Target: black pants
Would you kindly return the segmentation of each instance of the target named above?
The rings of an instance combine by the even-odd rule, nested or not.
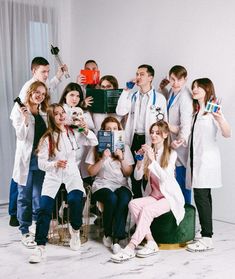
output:
[[[140,180],[135,180],[134,175],[134,171],[131,176],[132,188],[133,196],[134,194],[133,198],[141,198],[142,196],[142,191],[141,189],[143,184],[143,187],[146,187],[147,181],[143,178]],[[145,135],[140,135],[134,134],[133,143],[132,141],[131,151],[133,156],[135,160],[135,165],[132,167],[135,167],[136,163],[135,155],[135,151],[138,151],[145,142]]]
[[[48,196],[42,195],[40,201],[40,207],[38,211],[38,218],[36,226],[36,231],[35,240],[37,243],[37,245],[45,245],[47,241],[47,237],[53,210],[54,203],[54,199]],[[68,197],[67,197],[70,210],[69,209],[70,217],[70,221],[71,225],[74,230],[79,230],[82,224],[83,199],[83,192],[79,190],[72,190],[72,191],[68,193]]]
[[[106,237],[109,236],[115,239],[120,240],[126,238],[125,228],[126,226],[126,222],[128,211],[128,205],[131,199],[131,191],[126,187],[122,186],[114,191],[114,192],[107,188],[103,188],[98,190],[94,193],[94,198],[98,201],[103,203],[104,207],[103,217],[104,233]]]
[[[213,233],[212,216],[212,204],[211,189],[204,188],[202,189],[195,189],[194,187],[194,198],[196,206],[198,211],[200,224],[201,226],[201,233],[202,237],[212,237]]]

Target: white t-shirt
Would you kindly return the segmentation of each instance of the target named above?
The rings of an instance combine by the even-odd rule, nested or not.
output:
[[[98,190],[103,188],[107,188],[113,191],[114,191],[122,186],[124,186],[130,189],[130,186],[128,182],[128,177],[123,176],[123,174],[121,168],[121,164],[119,160],[115,160],[111,157],[109,157],[104,161],[103,165],[100,170],[96,176],[92,186],[92,191],[93,193]],[[134,160],[132,154],[128,145],[125,145],[124,159],[127,163],[128,165],[132,165],[134,164]],[[88,153],[87,157],[86,158],[86,163],[91,165],[95,164],[95,161],[94,148],[91,148]]]

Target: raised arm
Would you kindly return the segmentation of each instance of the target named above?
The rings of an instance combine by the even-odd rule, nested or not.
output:
[[[123,116],[129,113],[131,109],[131,97],[132,95],[128,90],[124,89],[118,101],[117,108],[116,106],[116,111],[117,115],[122,116]]]
[[[225,138],[227,138],[231,137],[231,128],[229,124],[225,118],[220,108],[217,112],[212,113],[214,118],[217,122],[222,134]]]

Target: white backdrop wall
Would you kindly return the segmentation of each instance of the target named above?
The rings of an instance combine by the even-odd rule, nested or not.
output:
[[[157,86],[159,82],[173,65],[178,64],[184,65],[188,70],[188,85],[190,86],[194,79],[200,77],[208,77],[212,79],[216,88],[217,95],[222,98],[223,109],[234,130],[235,114],[234,96],[235,82],[234,74],[235,70],[235,1],[231,0],[224,1],[220,0],[163,0],[118,0],[70,0],[62,3],[61,28],[60,36],[63,49],[63,54],[69,64],[73,80],[87,59],[94,59],[98,62],[102,75],[113,74],[118,78],[120,87],[124,86],[125,81],[135,76],[136,69],[140,64],[147,63],[152,65],[157,72],[153,85]],[[224,188],[213,191],[214,201],[214,218],[235,223],[235,181],[234,176],[235,170],[234,163],[235,152],[234,139],[225,139],[220,136],[218,139],[222,155]]]

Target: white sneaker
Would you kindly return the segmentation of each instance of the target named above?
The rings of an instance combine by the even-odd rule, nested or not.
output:
[[[135,255],[138,257],[144,258],[147,257],[151,256],[157,253],[159,250],[157,243],[154,241],[148,241],[144,246],[142,249],[138,250],[137,254]]]
[[[202,238],[195,242],[196,243],[188,244],[186,250],[190,251],[191,252],[202,252],[207,251],[215,249],[214,248],[212,240],[212,238],[206,237],[202,237]]]
[[[29,233],[25,233],[27,234],[23,234],[22,237],[21,241],[23,245],[30,249],[34,248],[38,245],[37,244],[34,239],[34,236]]]
[[[111,248],[112,244],[112,238],[110,236],[106,237],[105,236],[104,234],[103,239],[103,243],[105,247],[110,248]]]
[[[111,261],[113,261],[115,263],[121,263],[129,260],[135,257],[135,251],[127,246],[123,249],[122,248],[120,252],[116,254],[111,257]]]
[[[194,238],[194,241],[198,241],[198,240],[202,239],[202,236],[200,231],[197,231]]]
[[[37,263],[42,262],[40,261],[46,258],[46,256],[45,247],[40,246],[36,246],[36,247],[33,251],[29,259],[29,263]]]
[[[113,245],[112,243],[111,248],[113,252],[113,254],[116,254],[120,252],[121,250],[121,246],[117,243],[114,244]]]
[[[36,221],[32,221],[32,225],[29,227],[29,231],[31,235],[35,236],[36,232]]]
[[[73,229],[70,224],[69,229],[69,230],[71,237],[69,244],[71,249],[75,251],[79,250],[80,246],[81,248],[80,232],[79,230],[75,231]]]

